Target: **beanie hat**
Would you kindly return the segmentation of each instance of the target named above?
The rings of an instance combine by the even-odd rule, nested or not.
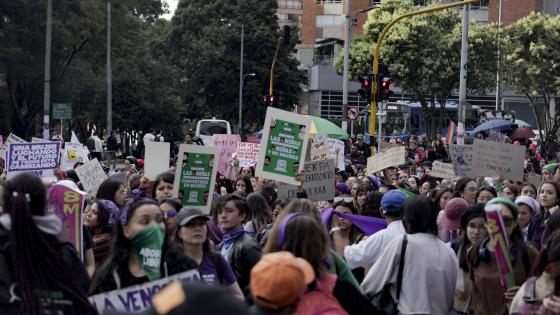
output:
[[[462,214],[464,213],[468,206],[468,203],[462,198],[451,198],[447,203],[444,211],[444,215],[442,219],[441,224],[446,230],[450,231],[454,231],[458,229],[460,225],[460,219]]]
[[[515,203],[518,207],[523,204],[527,205],[531,210],[533,213],[538,211],[540,208],[540,206],[538,202],[533,198],[528,196],[522,195],[515,199]]]
[[[516,204],[512,202],[509,198],[501,197],[497,197],[492,199],[486,204],[489,205],[494,204],[501,203],[505,205],[511,210],[514,217],[515,218],[519,217],[518,216],[518,208]]]

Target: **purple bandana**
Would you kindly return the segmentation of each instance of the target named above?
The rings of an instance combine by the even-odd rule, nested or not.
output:
[[[350,214],[344,214],[340,213],[332,208],[324,210],[321,214],[322,220],[327,228],[327,230],[331,230],[330,222],[333,215],[336,215],[340,217],[348,220],[362,230],[365,234],[369,236],[374,234],[379,231],[384,229],[388,226],[386,220],[378,218],[367,216],[358,215]]]

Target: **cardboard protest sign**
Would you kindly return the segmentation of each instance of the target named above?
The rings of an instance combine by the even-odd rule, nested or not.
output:
[[[49,191],[49,199],[52,207],[52,211],[60,218],[63,223],[63,229],[61,237],[75,246],[77,252],[83,260],[84,259],[83,238],[82,218],[86,193],[72,188],[64,184],[63,182],[56,183]]]
[[[402,146],[392,148],[368,158],[367,163],[367,171],[368,175],[372,175],[376,172],[380,171],[389,167],[394,166],[400,165],[405,163],[405,148],[406,147]]]
[[[473,145],[462,145],[451,144],[449,147],[449,151],[453,166],[456,177],[462,177],[469,176],[472,167],[472,163]]]
[[[505,138],[503,134],[498,131],[492,129],[489,131],[489,135],[488,140],[491,141],[500,143],[504,143]]]
[[[3,143],[3,146],[0,146],[0,158],[7,160],[6,151],[7,151],[10,144],[13,143],[26,143],[28,142],[19,137],[13,134],[9,134],[9,135]]]
[[[305,164],[305,177],[303,185],[303,189],[306,191],[308,199],[316,201],[331,200],[335,198],[335,183],[334,160],[328,159],[330,160],[306,161]],[[283,183],[278,183],[278,198],[297,198],[297,186]]]
[[[512,287],[516,285],[515,282],[514,272],[511,261],[509,249],[509,242],[505,227],[501,213],[501,206],[497,204],[486,205],[485,209],[487,220],[488,231],[491,239],[490,245],[494,247],[495,251],[497,265],[501,275],[502,285],[504,290]]]
[[[219,160],[220,149],[216,147],[211,147],[181,144],[179,150],[179,159],[177,163],[177,167],[174,185],[174,197],[178,198],[183,205],[197,207],[206,212],[209,213],[211,207],[217,170],[217,166],[214,162]]]
[[[438,161],[434,161],[432,165],[432,169],[430,172],[430,176],[434,177],[443,178],[451,178],[455,177],[454,169],[452,163],[445,163]]]
[[[317,160],[324,160],[329,158],[330,150],[328,138],[326,135],[318,134],[312,136],[311,141],[310,160],[314,161]]]
[[[335,167],[339,169],[340,170],[344,170],[345,168],[345,160],[344,151],[345,145],[343,141],[337,139],[333,139],[330,138],[328,139],[329,143],[329,159],[333,159],[335,163]]]
[[[169,171],[170,151],[170,143],[164,142],[147,142],[145,145],[145,159],[144,174],[147,178],[151,180],[155,180],[158,175],[165,172]]]
[[[32,139],[31,143],[36,143],[49,142],[49,140],[41,139],[43,138],[32,137]]]
[[[500,143],[478,139],[474,139],[473,150],[472,168],[469,176],[473,177],[482,176],[492,176],[496,171],[504,178],[519,181],[523,181],[524,167],[525,147],[520,145],[516,145]]]
[[[272,107],[268,107],[265,122],[262,143],[256,170],[256,177],[262,177],[290,184],[297,185],[300,183],[294,178],[303,168],[305,160],[309,136],[311,121],[310,117],[297,114],[290,112],[277,109]]]
[[[25,172],[32,172],[38,176],[43,177],[52,177],[54,174],[53,170],[57,167],[60,156],[60,142],[45,142],[41,143],[13,143],[9,144],[7,154],[7,167],[8,178],[11,178],[20,173]]]
[[[401,146],[397,143],[392,143],[383,141],[382,143],[381,141],[381,151],[385,151],[392,148],[398,147]]]
[[[93,159],[79,167],[75,170],[79,178],[81,183],[88,194],[95,196],[100,185],[104,181],[108,178],[101,165],[97,159]]]
[[[218,147],[220,150],[220,156],[218,164],[217,162],[218,172],[225,173],[228,166],[229,160],[234,152],[237,152],[238,144],[241,140],[240,135],[236,134],[231,135],[225,134],[214,134],[212,140],[212,146]]]
[[[257,143],[239,142],[237,146],[236,154],[239,161],[239,167],[251,167],[256,165],[259,153],[260,153],[261,145]]]
[[[73,169],[75,164],[79,162],[84,163],[88,161],[87,157],[84,152],[81,144],[72,143],[66,142],[62,156],[61,165],[62,169],[67,170]]]
[[[187,283],[193,283],[202,282],[200,275],[197,269],[193,269],[182,273],[139,285],[132,286],[118,290],[114,290],[89,297],[90,303],[98,310],[100,314],[107,310],[113,310],[131,312],[140,312],[149,308],[152,304],[152,297],[168,285],[176,281]]]
[[[119,173],[117,173],[109,177],[109,179],[117,181],[121,183],[126,186],[127,184],[128,186],[128,178],[126,174],[127,173],[121,172]]]

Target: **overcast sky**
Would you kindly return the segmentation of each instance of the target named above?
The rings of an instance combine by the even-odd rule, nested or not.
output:
[[[170,20],[174,13],[177,6],[177,4],[179,0],[163,0],[169,4],[169,9],[170,13],[163,16],[166,19]]]

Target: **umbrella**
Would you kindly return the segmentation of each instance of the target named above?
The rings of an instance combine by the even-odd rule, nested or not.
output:
[[[339,127],[333,123],[328,120],[319,117],[313,116],[309,116],[312,118],[312,122],[310,130],[310,134],[314,135],[315,134],[327,134],[329,138],[338,139],[346,139],[349,137],[347,133]]]
[[[530,124],[524,121],[519,119],[515,119],[515,124],[520,128],[525,127],[530,128],[531,126]]]
[[[476,127],[471,133],[471,136],[473,136],[480,132],[484,132],[490,130],[503,131],[511,129],[512,122],[507,120],[491,120],[486,122],[485,122]]]
[[[512,138],[523,139],[527,139],[535,137],[535,133],[529,128],[523,127],[525,128],[518,128],[513,131],[511,135]]]

